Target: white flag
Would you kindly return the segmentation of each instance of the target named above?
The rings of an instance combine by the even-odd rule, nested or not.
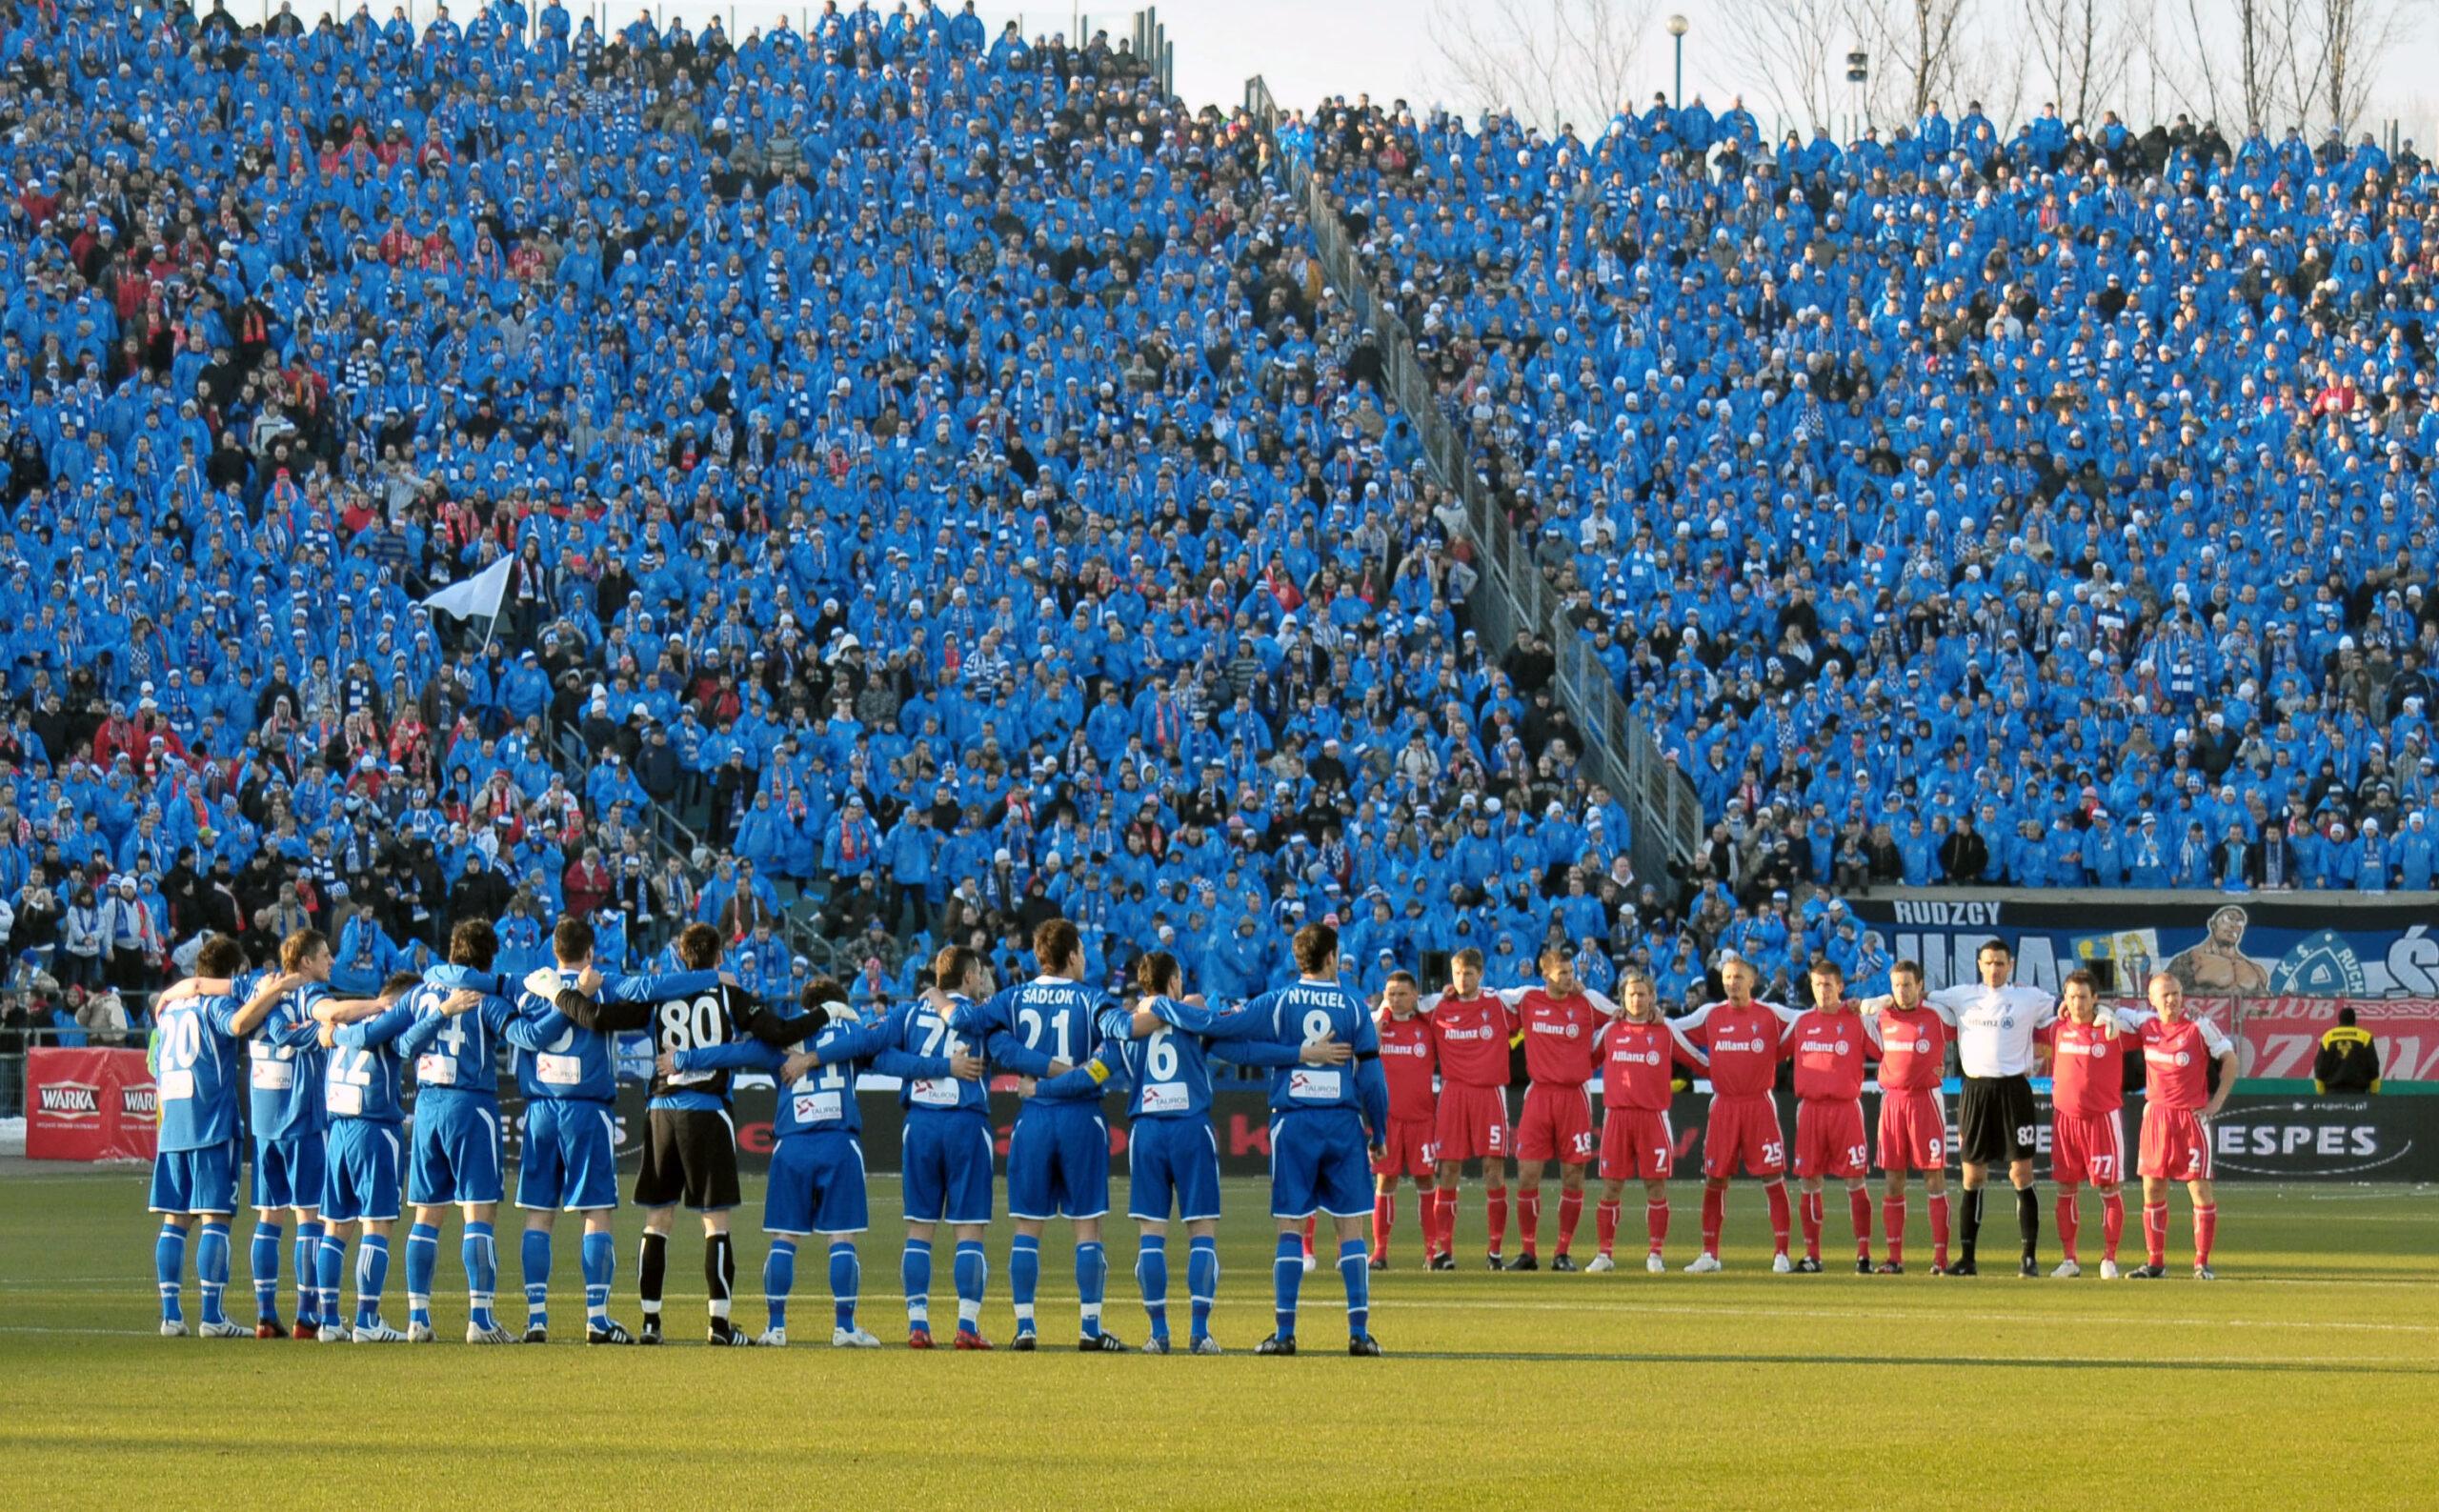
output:
[[[489,567],[474,576],[442,589],[421,601],[424,608],[464,618],[496,615],[506,593],[513,558],[503,554]]]

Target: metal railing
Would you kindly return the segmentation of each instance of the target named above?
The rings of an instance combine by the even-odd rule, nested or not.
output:
[[[1664,756],[1647,719],[1627,706],[1549,582],[1515,538],[1513,528],[1474,464],[1466,439],[1448,419],[1431,376],[1421,366],[1410,330],[1399,311],[1380,297],[1348,236],[1328,188],[1307,160],[1280,147],[1276,128],[1282,115],[1263,78],[1255,76],[1245,86],[1245,106],[1292,190],[1302,202],[1327,282],[1379,339],[1389,397],[1414,427],[1434,473],[1463,503],[1482,581],[1467,603],[1488,646],[1512,645],[1518,626],[1528,626],[1548,638],[1557,662],[1557,692],[1584,735],[1583,759],[1595,778],[1625,806],[1633,821],[1633,857],[1639,876],[1657,882],[1691,857],[1703,831],[1699,800],[1689,781]]]

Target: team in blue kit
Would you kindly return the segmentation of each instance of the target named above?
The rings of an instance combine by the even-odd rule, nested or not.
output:
[[[646,1266],[646,1338],[635,1339],[609,1316],[616,1147],[615,1032],[648,1027],[658,1043],[653,1082],[661,1166],[648,1158],[637,1199],[659,1214],[681,1199],[707,1218],[707,1280],[731,1262],[725,1219],[736,1190],[732,1073],[769,1073],[779,1090],[764,1215],[766,1330],[751,1338],[714,1312],[714,1342],[784,1346],[799,1243],[817,1236],[827,1248],[837,1348],[877,1346],[858,1321],[860,1236],[870,1225],[857,1084],[865,1074],[895,1079],[903,1119],[900,1193],[909,1234],[901,1266],[911,1348],[935,1348],[929,1315],[932,1241],[940,1224],[953,1230],[957,1349],[991,1349],[981,1328],[996,1156],[983,1074],[992,1064],[1018,1078],[1022,1099],[1008,1150],[1016,1348],[1038,1347],[1034,1307],[1042,1225],[1061,1217],[1075,1223],[1082,1351],[1125,1349],[1101,1324],[1111,1140],[1102,1099],[1122,1094],[1131,1134],[1129,1213],[1140,1229],[1136,1272],[1152,1332],[1145,1352],[1169,1353],[1167,1225],[1186,1226],[1191,1353],[1220,1353],[1209,1326],[1219,1278],[1220,1162],[1211,1119],[1213,1057],[1271,1070],[1273,1213],[1280,1231],[1276,1330],[1260,1353],[1294,1354],[1302,1221],[1317,1210],[1338,1220],[1353,1353],[1372,1355],[1362,1220],[1370,1210],[1367,1149],[1385,1126],[1386,1092],[1371,1014],[1335,977],[1335,932],[1311,925],[1295,937],[1300,980],[1228,1009],[1183,996],[1183,968],[1165,951],[1143,958],[1131,1009],[1078,980],[1082,948],[1073,924],[1054,918],[1036,931],[1032,978],[998,992],[980,955],[957,945],[937,952],[919,994],[896,1007],[860,1013],[836,980],[814,978],[789,1005],[760,1004],[717,968],[725,944],[710,930],[679,935],[680,973],[606,978],[594,968],[592,926],[570,918],[552,934],[554,964],[514,980],[493,970],[501,941],[487,920],[453,929],[447,962],[391,977],[368,998],[333,995],[328,941],[309,929],[282,940],[279,971],[248,973],[236,939],[211,936],[191,977],[162,994],[154,1053],[163,1119],[150,1202],[164,1218],[154,1251],[164,1335],[185,1335],[181,1272],[193,1231],[206,1338],[243,1337],[222,1311],[241,1154],[250,1125],[255,1159],[257,1338],[286,1337],[276,1305],[281,1214],[299,1219],[297,1337],[338,1342],[429,1342],[440,1229],[451,1206],[461,1211],[471,1343],[518,1341],[495,1317],[495,1211],[506,1191],[498,1076],[505,1050],[527,1105],[517,1199],[526,1215],[527,1341],[546,1342],[552,1219],[561,1210],[583,1213],[588,1342],[657,1341],[655,1278]],[[402,1198],[415,1208],[406,1243],[408,1326],[391,1327],[382,1307]],[[352,1316],[339,1307],[352,1240],[355,1296]]]

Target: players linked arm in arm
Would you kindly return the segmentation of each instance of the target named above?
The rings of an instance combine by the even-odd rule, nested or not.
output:
[[[718,973],[709,970],[671,974],[654,978],[628,976],[604,978],[588,966],[574,983],[564,982],[558,971],[545,967],[529,974],[521,984],[528,995],[553,1008],[579,1028],[605,1034],[645,1029],[652,1023],[658,1002],[706,991],[722,983]],[[779,1046],[796,1042],[792,1039],[765,1040]],[[757,1010],[756,1018],[776,1018]]]

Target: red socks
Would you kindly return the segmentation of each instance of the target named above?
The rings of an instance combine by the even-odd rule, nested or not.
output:
[[[1871,1223],[1871,1203],[1867,1191],[1863,1188],[1850,1188],[1848,1194],[1851,1223],[1860,1258],[1868,1259]]]
[[[1821,1237],[1825,1208],[1823,1193],[1803,1190],[1799,1195],[1799,1210],[1806,1256],[1815,1261],[1819,1260]],[[1782,1249],[1785,1243],[1782,1236]]]
[[[1788,1250],[1791,1225],[1789,1204],[1784,1180],[1774,1180],[1765,1185],[1764,1192],[1768,1202],[1770,1222],[1776,1253],[1784,1254]]]
[[[1558,1232],[1556,1254],[1562,1256],[1569,1254],[1573,1238],[1579,1223],[1584,1198],[1581,1192],[1562,1192],[1558,1210]]]
[[[1716,1258],[1723,1227],[1725,1194],[1724,1189],[1715,1189],[1705,1185],[1702,1212],[1702,1252]],[[1783,1191],[1779,1201],[1784,1212],[1784,1196]]]
[[[1602,1200],[1596,1205],[1596,1234],[1598,1253],[1603,1257],[1612,1255],[1621,1215],[1621,1204],[1615,1201]]]
[[[2164,1266],[2168,1220],[2168,1205],[2165,1202],[2145,1202],[2143,1210],[2144,1234],[2148,1265]],[[2199,1236],[2199,1215],[2197,1211],[2197,1240]]]
[[[1373,1252],[1376,1257],[1387,1256],[1396,1215],[1396,1199],[1394,1194],[1376,1194],[1373,1216]]]
[[[1663,1250],[1670,1220],[1670,1204],[1665,1198],[1646,1200],[1646,1222],[1650,1253],[1658,1254]],[[1716,1241],[1717,1225],[1712,1224],[1709,1230],[1714,1246]]]
[[[2080,1220],[2078,1197],[2074,1193],[2061,1194],[2056,1200],[2055,1210],[2056,1222],[2063,1257],[2066,1260],[2074,1261],[2079,1259],[2077,1245]]]
[[[1435,1188],[1430,1205],[1436,1217],[1436,1233],[1430,1237],[1437,1246],[1434,1254],[1447,1254],[1453,1251],[1453,1236],[1457,1214],[1458,1197],[1455,1182]]]
[[[1904,1236],[1907,1221],[1908,1205],[1906,1198],[1902,1194],[1894,1197],[1884,1197],[1882,1204],[1884,1236],[1888,1262],[1896,1264],[1903,1264]]]
[[[2102,1218],[2105,1259],[2111,1261],[2116,1260],[2125,1223],[2126,1210],[2123,1196],[2118,1192],[2109,1192],[2103,1196]]]
[[[1507,1226],[1509,1200],[1504,1187],[1488,1195],[1486,1203],[1488,1229],[1488,1251],[1492,1254],[1502,1254]]]
[[[1948,1261],[1950,1235],[1950,1206],[1946,1192],[1927,1195],[1927,1204],[1934,1253],[1934,1265],[1945,1269]]]
[[[2208,1265],[2215,1240],[2216,1219],[2216,1203],[2196,1205],[2193,1211],[2193,1220],[2196,1267]]]
[[[1310,1258],[1315,1254],[1314,1243],[1317,1229],[1318,1214],[1305,1220],[1302,1235],[1302,1245],[1304,1257]]]
[[[1517,1209],[1519,1235],[1522,1254],[1532,1256],[1538,1253],[1538,1235],[1541,1213],[1541,1198],[1538,1188],[1530,1192],[1520,1192],[1517,1200]]]

